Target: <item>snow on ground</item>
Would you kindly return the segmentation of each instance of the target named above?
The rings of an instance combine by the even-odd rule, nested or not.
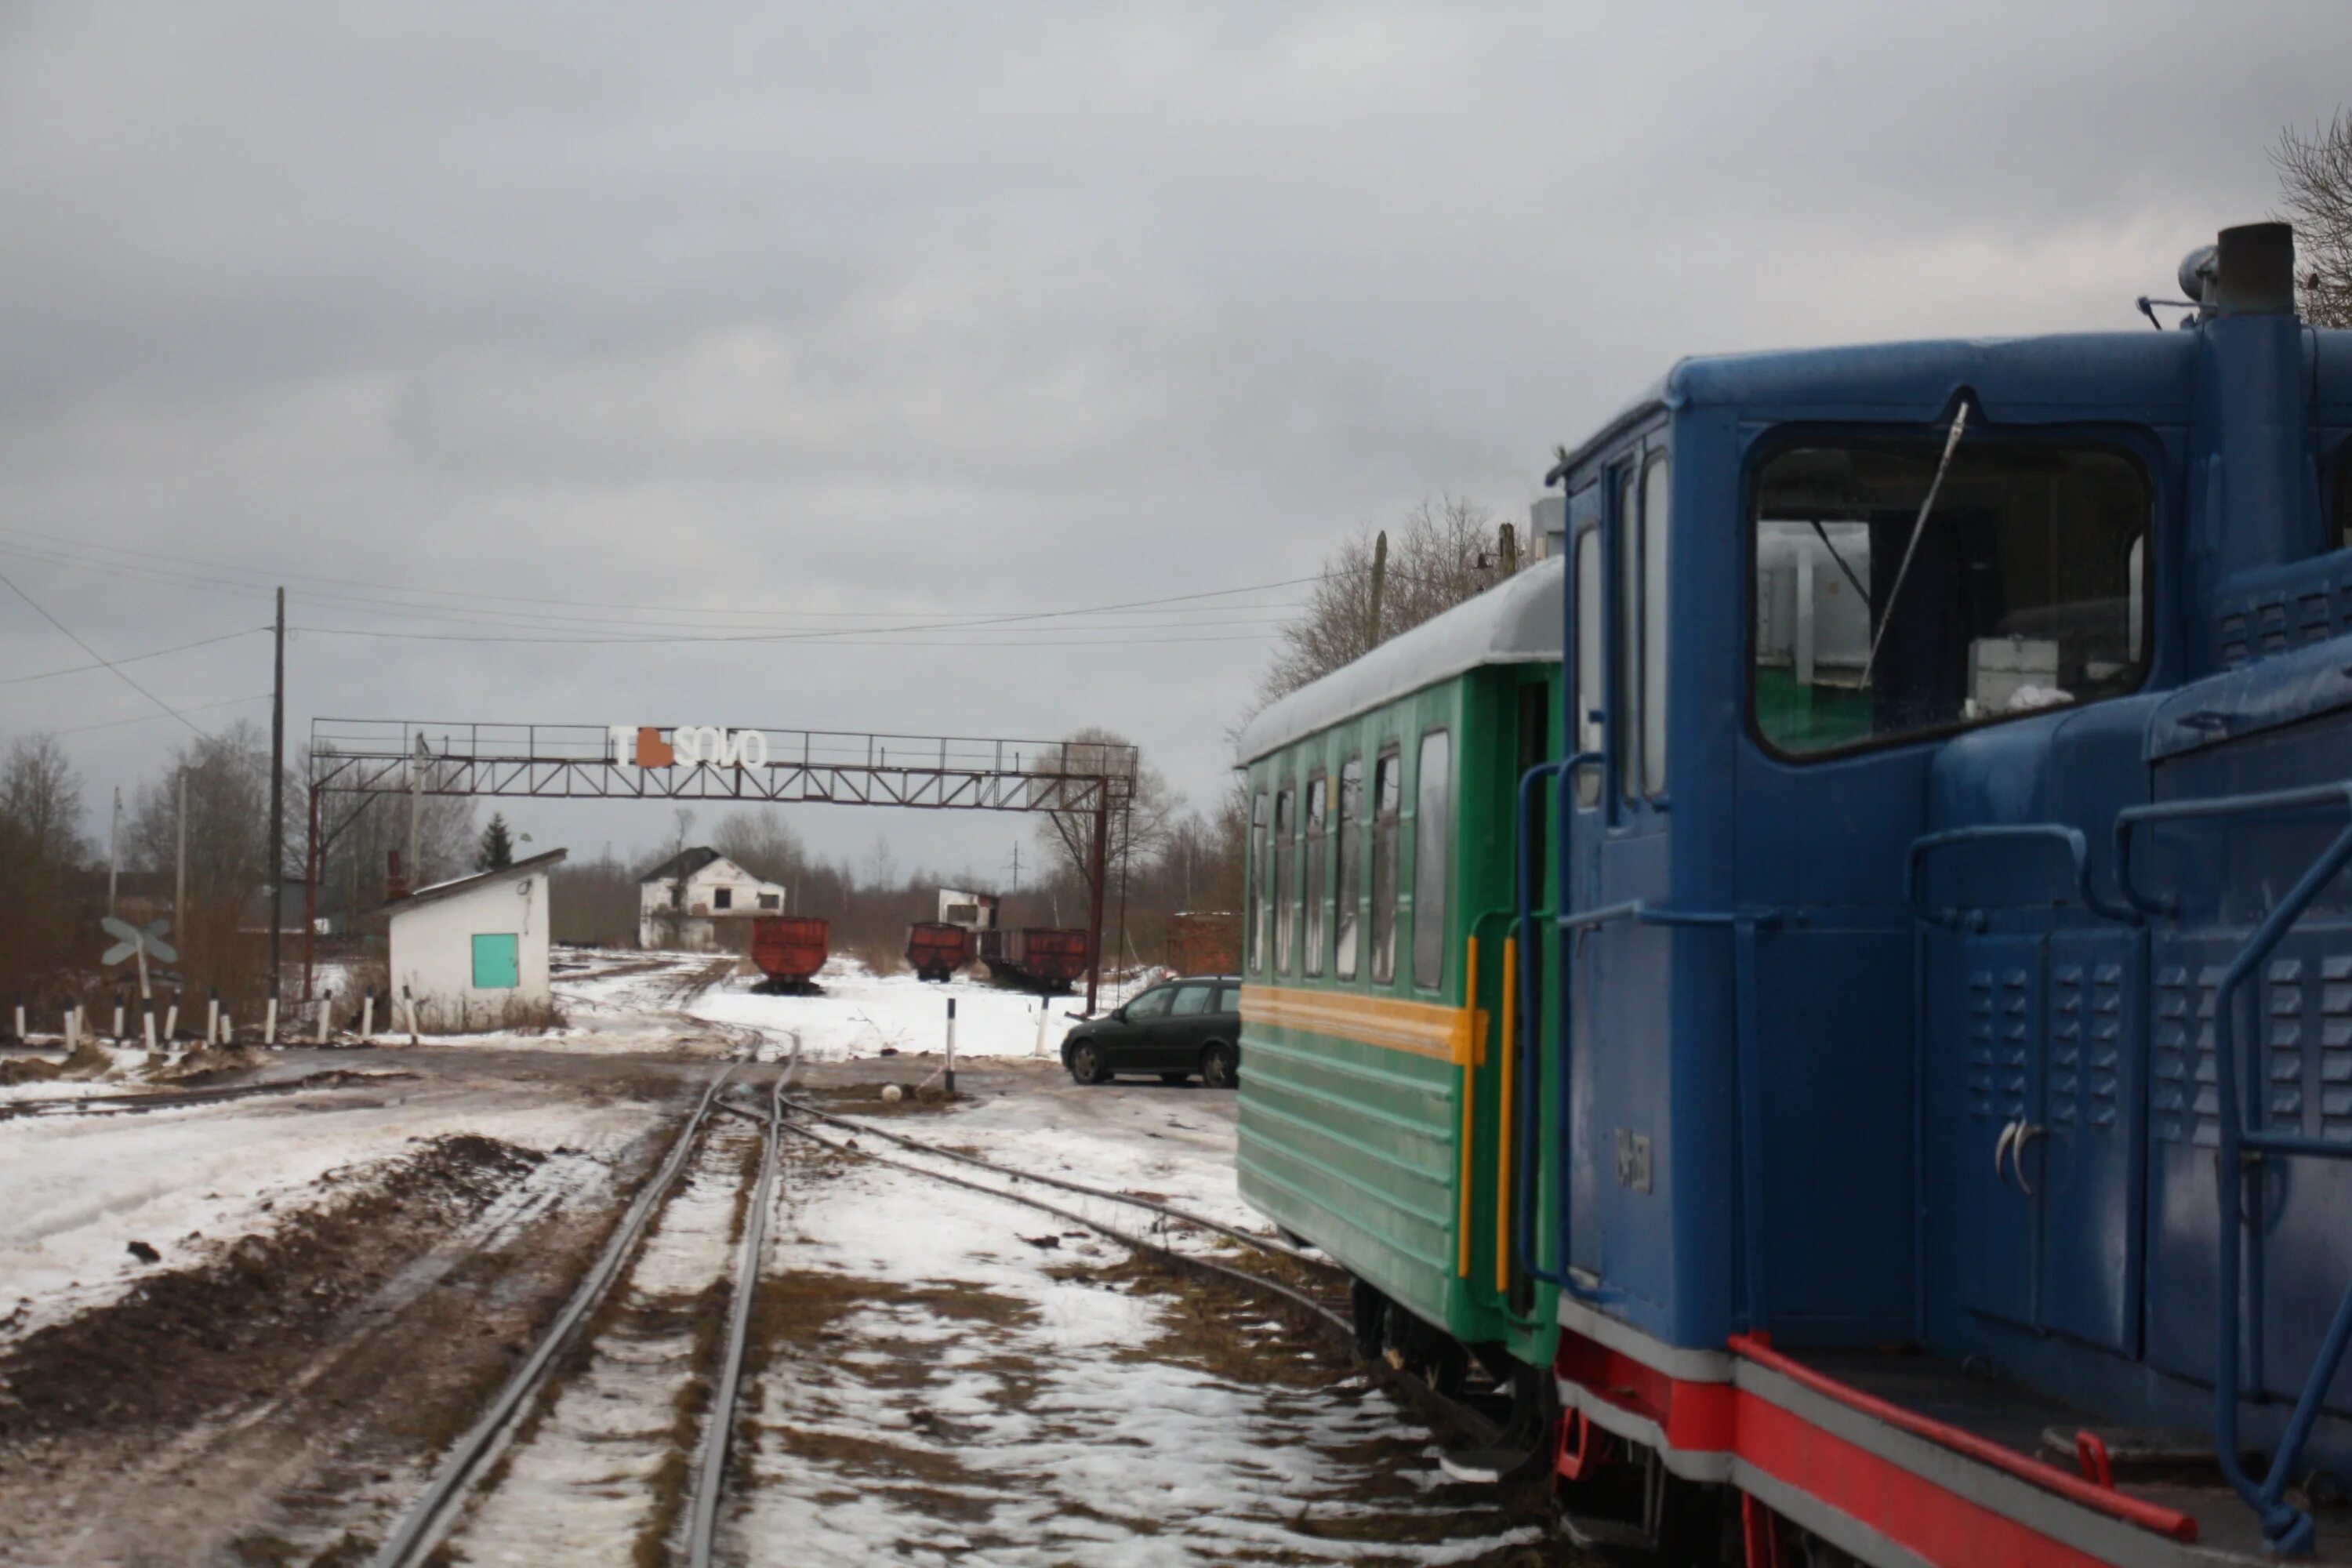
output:
[[[754,1028],[772,1040],[799,1034],[805,1057],[815,1061],[880,1056],[887,1048],[903,1054],[940,1053],[945,1046],[948,1000],[957,1004],[956,1047],[960,1057],[1028,1057],[1038,1048],[1041,1007],[1045,1012],[1044,1049],[1057,1060],[1060,1040],[1084,1003],[1071,995],[1044,999],[966,978],[938,984],[919,981],[910,973],[877,976],[856,960],[835,955],[818,974],[816,995],[768,994],[757,990],[758,976],[732,976],[702,994],[688,1007],[693,1017]]]
[[[1185,1564],[1249,1561],[1423,1563],[1470,1563],[1536,1538],[1444,1488],[1427,1435],[1360,1377],[1334,1388],[1278,1331],[1229,1323],[1211,1331],[1255,1337],[1263,1364],[1223,1372],[1167,1297],[1117,1286],[1126,1250],[1005,1202],[861,1163],[823,1177],[797,1159],[771,1268],[803,1302],[798,1339],[755,1385],[758,1436],[746,1459],[751,1477],[728,1530],[757,1563],[786,1541],[797,1563]]]
[[[0,1123],[0,1342],[118,1299],[146,1274],[186,1267],[205,1249],[268,1227],[317,1195],[322,1173],[410,1154],[418,1140],[469,1131],[545,1151],[575,1150],[551,1158],[533,1184],[583,1191],[602,1187],[609,1179],[608,1162],[659,1116],[660,1108],[625,1101],[603,1104],[529,1089],[402,1082],[377,1088],[323,1089],[128,1116],[50,1115]],[[128,1251],[134,1240],[158,1249],[161,1261],[144,1265]]]

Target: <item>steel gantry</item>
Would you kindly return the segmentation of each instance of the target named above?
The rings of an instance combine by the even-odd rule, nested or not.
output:
[[[304,991],[310,993],[320,861],[326,848],[374,797],[386,795],[858,805],[920,809],[1071,814],[1090,817],[1088,1013],[1095,1011],[1100,979],[1109,817],[1132,808],[1138,772],[1137,748],[1122,743],[708,726],[549,725],[315,719],[308,755],[310,870],[307,881]],[[324,822],[324,801],[334,795],[359,795],[362,804],[336,825]]]

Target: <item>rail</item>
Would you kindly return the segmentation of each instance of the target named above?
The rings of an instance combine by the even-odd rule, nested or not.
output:
[[[730,1063],[715,1075],[654,1176],[640,1190],[593,1267],[532,1352],[508,1381],[480,1420],[460,1439],[429,1483],[397,1522],[372,1561],[373,1568],[399,1568],[428,1561],[457,1503],[466,1494],[488,1458],[509,1434],[520,1410],[619,1275],[662,1200],[685,1165],[696,1138],[710,1116],[719,1091],[740,1063]]]
[[[2352,1160],[2352,1145],[2297,1135],[2246,1130],[2243,1121],[2236,1036],[2237,994],[2315,899],[2352,860],[2352,824],[2347,824],[2255,928],[2226,967],[2217,988],[2214,1009],[2215,1079],[2220,1146],[2216,1158],[2219,1213],[2216,1284],[2215,1419],[2217,1458],[2232,1489],[2257,1512],[2266,1544],[2282,1556],[2307,1552],[2316,1535],[2312,1516],[2284,1500],[2286,1489],[2352,1336],[2352,1288],[2347,1289],[2326,1332],[2264,1478],[2258,1482],[2245,1472],[2239,1438],[2243,1192],[2246,1169],[2268,1154]],[[2151,805],[2119,813],[2115,833],[2121,856],[2137,829],[2147,824],[2250,816],[2331,806],[2352,813],[2352,781],[2331,785]],[[2135,891],[2126,858],[2117,868],[2124,889],[2136,906],[2177,912],[2178,900],[2145,904]]]

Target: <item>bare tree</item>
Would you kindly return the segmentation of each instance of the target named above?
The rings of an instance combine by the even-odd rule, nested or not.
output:
[[[756,877],[790,888],[801,879],[809,862],[805,846],[777,807],[770,805],[734,810],[721,820],[711,839],[711,847]]]
[[[15,741],[0,763],[0,885],[7,893],[0,901],[0,999],[45,1008],[65,998],[79,936],[95,933],[95,912],[75,910],[71,879],[83,860],[81,783],[54,737],[32,736]]]
[[[1322,575],[1310,591],[1305,614],[1284,629],[1274,660],[1261,682],[1260,701],[1271,701],[1348,664],[1375,646],[1491,587],[1504,577],[1506,565],[1496,518],[1486,507],[1462,497],[1444,496],[1424,500],[1385,531],[1368,526],[1327,559]],[[1373,613],[1374,563],[1378,535],[1387,534],[1387,555],[1376,626]]]
[[[2352,107],[2346,107],[2307,136],[2288,126],[2270,155],[2279,175],[2305,273],[2300,281],[2304,318],[2321,326],[2352,327]]]
[[[1132,803],[1112,811],[1107,827],[1106,870],[1115,881],[1122,866],[1159,852],[1171,822],[1183,804],[1162,775],[1137,761]],[[1090,810],[1047,812],[1041,819],[1036,835],[1051,868],[1067,879],[1083,898],[1090,898],[1094,890],[1091,874],[1095,814]],[[1039,770],[1077,774],[1124,773],[1133,748],[1123,736],[1097,726],[1074,731]]]
[[[87,852],[80,834],[83,811],[81,782],[55,737],[36,734],[16,740],[0,763],[0,819],[8,825],[31,864],[68,868],[79,862]]]

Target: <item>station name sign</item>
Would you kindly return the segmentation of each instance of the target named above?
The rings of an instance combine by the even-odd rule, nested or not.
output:
[[[758,730],[734,730],[708,726],[677,726],[669,730],[667,740],[660,726],[608,725],[616,760],[630,762],[642,768],[705,764],[722,767],[765,767],[770,761],[765,734]]]

